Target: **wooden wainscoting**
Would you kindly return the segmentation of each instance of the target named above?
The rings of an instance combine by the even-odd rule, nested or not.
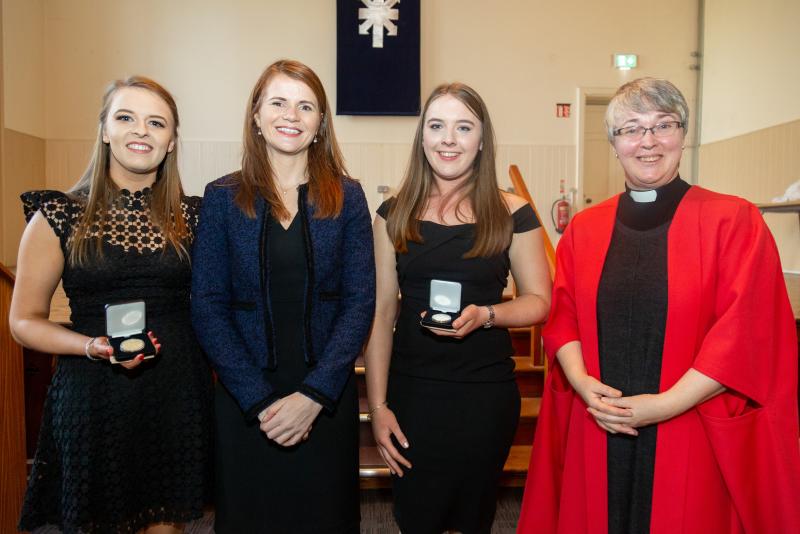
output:
[[[0,405],[2,409],[0,420],[0,532],[16,532],[16,527],[26,483],[25,417],[24,402],[24,371],[22,347],[13,340],[9,326],[9,312],[14,283],[14,276],[4,265],[0,264]]]

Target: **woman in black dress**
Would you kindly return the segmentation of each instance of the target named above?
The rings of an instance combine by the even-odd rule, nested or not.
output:
[[[216,533],[220,534],[260,532],[301,534],[354,533],[359,529],[357,392],[352,365],[367,335],[374,308],[374,268],[369,214],[361,187],[346,175],[321,82],[313,71],[299,62],[282,60],[264,70],[251,94],[244,129],[244,152],[241,170],[207,186],[194,257],[192,309],[196,331],[220,378],[216,393],[217,427]]]
[[[112,83],[104,97],[94,155],[84,176],[69,192],[39,191],[22,195],[28,225],[21,241],[10,322],[13,335],[21,343],[38,351],[60,355],[48,394],[37,449],[20,520],[23,531],[54,523],[65,533],[107,533],[144,531],[148,534],[181,532],[183,523],[201,516],[210,494],[211,402],[211,374],[192,330],[189,313],[190,253],[199,207],[199,198],[183,196],[177,165],[178,113],[172,96],[156,82],[139,76]],[[116,366],[109,361],[114,354],[106,336],[105,305],[129,300],[145,300],[147,328],[157,333],[163,348],[154,359],[142,360],[143,355]],[[70,301],[72,326],[68,328],[48,321],[50,301],[60,280]]]
[[[428,100],[418,126],[408,171],[397,195],[380,206],[374,226],[377,273],[377,310],[366,354],[368,393],[373,430],[380,453],[394,475],[395,517],[403,534],[436,533],[451,529],[468,534],[489,532],[494,518],[496,486],[513,439],[519,417],[520,399],[514,376],[513,352],[507,327],[529,326],[545,319],[549,306],[550,279],[542,242],[542,231],[531,207],[522,198],[499,191],[495,171],[495,140],[487,109],[475,90],[456,82],[436,88]],[[451,331],[425,329],[420,324],[420,314],[428,308],[431,279],[461,283],[461,312]],[[519,291],[516,300],[500,303],[510,268]],[[398,312],[398,290],[402,295]]]

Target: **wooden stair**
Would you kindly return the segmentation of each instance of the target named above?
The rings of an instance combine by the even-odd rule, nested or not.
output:
[[[532,364],[530,356],[513,356],[518,386],[522,394],[520,420],[509,456],[504,468],[503,484],[510,486],[522,485],[527,471],[533,437],[540,407],[544,375],[544,367]],[[384,463],[378,452],[374,441],[368,416],[368,405],[364,383],[365,370],[363,360],[361,356],[356,362],[356,373],[359,384],[359,413],[360,428],[359,441],[359,455],[360,459],[359,472],[362,488],[388,487],[390,483],[388,467]]]

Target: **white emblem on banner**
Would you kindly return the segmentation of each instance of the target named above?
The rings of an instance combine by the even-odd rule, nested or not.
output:
[[[383,29],[386,28],[388,36],[397,36],[398,27],[392,22],[398,20],[399,16],[399,9],[392,8],[401,0],[362,0],[362,3],[368,7],[358,9],[358,20],[365,19],[359,26],[359,35],[367,35],[372,29],[372,48],[383,48]]]

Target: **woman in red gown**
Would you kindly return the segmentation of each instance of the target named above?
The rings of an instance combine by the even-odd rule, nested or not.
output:
[[[798,438],[796,329],[774,241],[757,209],[747,201],[692,186],[681,180],[678,172],[687,127],[688,107],[678,88],[666,81],[644,78],[623,85],[611,101],[606,116],[610,140],[626,175],[626,192],[576,216],[559,242],[551,314],[543,335],[550,365],[519,524],[519,533],[737,533],[800,532],[800,454]]]

